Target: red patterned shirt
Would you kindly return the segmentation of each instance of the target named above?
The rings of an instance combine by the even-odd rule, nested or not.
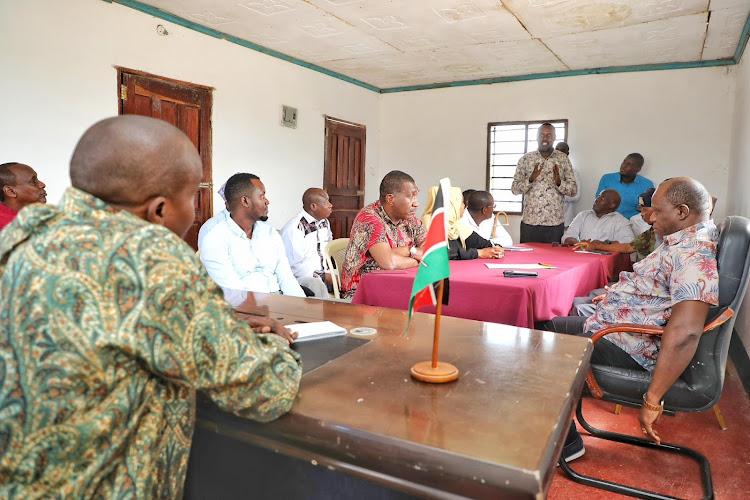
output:
[[[426,238],[426,230],[420,221],[414,217],[396,223],[387,215],[379,200],[361,209],[353,224],[350,239],[342,269],[342,288],[344,299],[353,297],[362,275],[379,269],[378,264],[369,253],[369,249],[377,243],[386,242],[393,248],[407,246],[413,246],[422,247]]]
[[[10,223],[16,216],[17,212],[5,206],[4,204],[0,203],[0,230]]]
[[[630,323],[657,326],[665,326],[670,318],[673,305],[683,301],[700,301],[713,305],[718,304],[718,274],[716,256],[718,232],[712,220],[708,220],[664,237],[664,243],[644,259],[633,266],[633,272],[622,272],[618,283],[610,288],[605,298],[597,305],[596,312],[586,322],[584,331],[595,331],[607,325],[619,323]],[[656,336],[620,332],[607,335],[606,339],[625,351],[647,370],[653,371],[660,347],[660,338]]]

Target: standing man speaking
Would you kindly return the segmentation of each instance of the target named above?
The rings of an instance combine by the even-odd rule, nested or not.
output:
[[[555,129],[550,123],[543,123],[537,133],[538,150],[527,153],[519,160],[511,188],[513,194],[523,194],[523,209],[520,230],[520,242],[540,242],[545,243],[560,242],[564,232],[564,196],[575,196],[578,189],[570,161],[565,154],[554,149]]]

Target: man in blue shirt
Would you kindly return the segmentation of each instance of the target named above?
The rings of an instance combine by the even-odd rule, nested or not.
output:
[[[637,209],[638,205],[639,195],[649,189],[654,188],[653,182],[647,178],[637,175],[641,170],[644,163],[644,159],[642,155],[638,153],[631,153],[626,157],[622,163],[618,173],[612,173],[603,175],[599,183],[596,193],[597,197],[603,190],[610,189],[614,189],[621,195],[621,202],[617,211],[625,217],[629,219],[638,213]]]

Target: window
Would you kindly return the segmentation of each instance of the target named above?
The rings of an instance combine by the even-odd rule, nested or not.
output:
[[[487,178],[488,190],[493,196],[495,200],[495,211],[503,211],[509,214],[520,214],[522,210],[522,195],[515,195],[510,191],[517,164],[520,158],[526,153],[537,149],[537,133],[539,126],[547,122],[551,123],[556,129],[556,143],[562,141],[567,142],[568,119],[561,120],[551,120],[516,122],[501,122],[488,124],[488,149]]]

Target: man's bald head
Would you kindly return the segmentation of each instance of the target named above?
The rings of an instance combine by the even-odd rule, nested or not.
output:
[[[308,188],[304,193],[302,199],[303,205],[303,209],[317,220],[321,220],[330,216],[332,211],[332,206],[329,200],[329,195],[325,190],[318,188]]]
[[[303,194],[302,200],[303,208],[308,209],[312,203],[319,203],[320,200],[327,198],[327,194],[323,189],[317,188],[308,188]]]
[[[72,185],[110,204],[124,206],[134,206],[158,196],[173,197],[189,183],[201,178],[202,172],[201,160],[194,146],[185,134],[175,127],[163,121],[152,118],[133,115],[124,115],[103,120],[95,124],[86,131],[75,148],[70,165],[70,174]]]
[[[658,236],[663,237],[672,234],[709,219],[711,210],[711,197],[703,185],[696,180],[686,177],[678,177],[662,182],[657,188],[652,198],[652,212],[651,219],[655,231]]]
[[[674,206],[686,205],[689,209],[691,213],[694,213],[703,219],[708,217],[712,210],[712,200],[710,195],[703,185],[695,179],[684,177],[678,177],[663,182],[659,187],[664,189],[663,193],[666,200]]]
[[[621,202],[621,195],[616,190],[610,189],[606,189],[601,192],[595,201],[592,208],[598,217],[611,213],[616,211]]]

